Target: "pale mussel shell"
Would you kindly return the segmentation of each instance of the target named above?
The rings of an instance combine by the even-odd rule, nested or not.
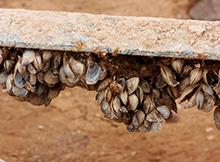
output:
[[[87,69],[85,78],[86,84],[90,85],[94,85],[100,80],[102,69],[101,71],[101,67],[95,62],[90,60],[87,62]]]
[[[126,85],[127,89],[129,95],[136,91],[137,87],[138,89],[139,81],[140,81],[138,77],[133,77],[131,78],[126,81]]]

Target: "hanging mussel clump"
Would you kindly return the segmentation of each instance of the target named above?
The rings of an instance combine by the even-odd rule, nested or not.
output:
[[[159,130],[164,123],[171,118],[173,113],[177,113],[176,101],[185,108],[191,108],[195,107],[205,112],[209,112],[215,107],[214,118],[216,127],[220,129],[220,64],[216,61],[187,60],[181,59],[119,56],[113,56],[109,54],[76,53],[72,52],[34,50],[11,48],[0,48],[0,83],[4,91],[19,101],[27,101],[34,105],[49,105],[52,99],[57,97],[61,91],[66,87],[72,87],[79,86],[91,90],[97,90],[96,100],[105,117],[118,122],[123,122],[127,127],[130,132],[134,132],[155,130]]]

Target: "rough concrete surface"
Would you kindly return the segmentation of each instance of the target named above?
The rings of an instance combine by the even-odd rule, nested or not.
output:
[[[177,20],[177,19],[142,17],[134,17],[99,15],[79,13],[62,12],[40,11],[16,10],[0,9],[0,22],[1,26],[0,33],[0,46],[12,46],[26,48],[33,48],[59,50],[63,50],[85,52],[98,52],[115,53],[131,55],[161,56],[172,57],[197,58],[202,59],[215,59],[220,60],[220,22],[216,21]]]

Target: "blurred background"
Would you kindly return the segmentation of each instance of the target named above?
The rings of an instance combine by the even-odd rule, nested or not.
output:
[[[67,89],[61,93],[59,97],[53,100],[51,105],[47,107],[37,107],[33,106],[28,103],[21,103],[16,101],[4,93],[0,92],[0,161],[13,162],[71,162],[75,161],[80,162],[110,162],[114,161],[127,162],[145,161],[146,162],[174,162],[178,161],[183,162],[217,162],[220,158],[220,133],[214,126],[212,117],[212,113],[206,113],[195,110],[180,110],[179,114],[180,118],[178,123],[173,123],[167,124],[160,132],[154,133],[149,133],[129,134],[123,125],[111,122],[104,118],[95,101],[95,93],[86,91],[78,88]],[[0,7],[5,8],[22,8],[40,10],[55,10],[77,12],[101,13],[115,15],[150,16],[160,17],[185,18],[219,20],[219,0],[134,0],[46,0],[42,1],[36,0],[0,0]]]

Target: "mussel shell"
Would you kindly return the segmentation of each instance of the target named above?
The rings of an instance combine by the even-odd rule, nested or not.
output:
[[[72,72],[80,78],[85,74],[85,72],[86,68],[84,64],[77,60],[75,60],[72,56],[69,61],[70,66],[72,70]]]
[[[139,127],[140,126],[136,115],[133,115],[131,124],[133,128],[132,128],[135,133]]]
[[[161,73],[156,76],[155,84],[156,88],[160,89],[165,87],[167,84],[163,78],[161,74]]]
[[[44,62],[43,67],[41,71],[44,72],[48,71],[51,67],[51,65],[50,61],[49,61],[45,63]]]
[[[57,70],[59,67],[62,61],[62,59],[63,57],[61,53],[55,52],[52,59],[53,70]]]
[[[104,100],[103,101],[100,106],[101,106],[101,110],[105,115],[106,117],[110,117],[112,111],[110,106],[109,103]]]
[[[161,120],[162,118],[162,117],[158,112],[156,109],[152,111],[146,115],[146,120],[150,122],[157,122]]]
[[[100,76],[99,80],[101,80],[105,79],[107,75],[107,71],[106,67],[102,64],[100,66],[101,69]]]
[[[146,114],[150,113],[150,112],[156,108],[156,106],[155,102],[152,97],[153,96],[147,95],[145,98],[145,99],[143,103],[143,109]]]
[[[104,90],[105,94],[104,93],[105,99],[108,103],[109,101],[110,103],[110,99],[111,100],[113,95],[111,89],[109,87]]]
[[[118,94],[122,92],[123,90],[123,88],[121,84],[120,84],[115,81],[111,83],[110,86],[110,87],[113,92]]]
[[[30,74],[29,77],[29,81],[31,85],[35,85],[37,82],[37,76],[33,74]]]
[[[39,83],[44,84],[44,73],[40,72],[37,73],[37,78],[38,82],[41,82]]]
[[[44,74],[44,81],[50,86],[57,84],[59,82],[59,78],[58,75],[54,75],[50,70],[48,71]]]
[[[11,74],[7,77],[6,86],[7,93],[11,94],[12,92],[13,78],[13,74]]]
[[[4,61],[8,58],[9,52],[8,48],[4,48],[0,49],[0,65],[2,65]]]
[[[121,114],[120,112],[121,104],[120,99],[116,96],[115,96],[112,101],[112,107],[116,115],[117,116]]]
[[[144,120],[144,122],[139,128],[140,131],[143,132],[147,132],[151,130],[151,122],[150,122],[146,120]]]
[[[24,88],[19,88],[15,86],[12,86],[12,93],[16,96],[21,97],[25,97],[28,93],[28,91]]]
[[[152,91],[152,96],[156,99],[160,98],[161,97],[161,93],[159,89],[154,88]]]
[[[165,105],[160,105],[162,106],[157,107],[158,112],[162,115],[164,119],[168,120],[170,117],[171,116],[171,112],[169,108]]]
[[[176,99],[180,97],[180,93],[178,88],[176,87],[167,87],[166,89],[169,95],[174,99]]]
[[[126,81],[127,90],[129,95],[136,91],[137,87],[138,89],[139,81],[140,81],[138,77],[133,77],[129,79]]]
[[[15,63],[13,60],[6,60],[5,62],[4,60],[3,66],[6,72],[10,72],[14,67]]]
[[[189,65],[185,65],[182,71],[181,77],[185,77],[189,75],[193,68],[193,67]]]
[[[107,87],[109,86],[109,85],[112,81],[112,79],[110,78],[106,78],[105,80],[101,81],[101,82],[98,86],[97,91],[101,91]]]
[[[67,84],[68,80],[67,82],[67,76],[64,72],[64,67],[61,67],[59,71],[59,78],[62,83]],[[69,86],[68,84],[67,86]]]
[[[0,73],[0,84],[5,84],[7,81],[7,79],[9,75],[7,72],[4,72]]]
[[[141,82],[140,86],[142,89],[144,93],[150,93],[151,89],[150,88],[150,83],[149,85],[148,81],[145,80]]]
[[[99,91],[96,96],[96,100],[98,104],[101,104],[102,102],[105,98],[105,90],[101,90],[103,91]]]
[[[37,72],[37,68],[36,70],[35,68],[32,64],[28,64],[27,67],[27,69],[30,74],[35,74],[33,75],[37,74],[38,70]]]
[[[144,94],[142,89],[139,85],[135,93],[136,95],[139,99],[139,103],[142,104],[144,98]]]
[[[163,78],[166,82],[167,84],[173,87],[175,87],[180,83],[176,81],[176,78],[174,73],[168,66],[162,65],[161,64],[160,71],[161,69],[161,74]]]
[[[207,77],[208,73],[208,70],[206,68],[203,72],[202,77],[203,81],[208,85],[209,84],[208,81]]]
[[[196,106],[196,95],[194,95],[189,99],[188,100],[183,106],[183,108],[187,109],[194,108],[192,107]]]
[[[79,76],[78,76],[75,74],[73,72],[69,64],[67,62],[63,67],[63,71],[66,77],[67,76],[66,80],[67,79],[68,80],[68,84],[72,85],[70,86],[75,86],[77,82],[79,82],[80,79]]]
[[[25,84],[25,89],[33,93],[37,92],[36,91],[36,85],[32,85],[31,83],[27,82]]]
[[[193,69],[190,73],[190,85],[193,85],[197,83],[201,80],[203,72],[201,69],[197,68]]]
[[[35,60],[35,52],[32,50],[25,50],[22,56],[21,64],[24,66],[26,66],[31,63]]]
[[[139,125],[139,126],[144,122],[145,118],[145,114],[142,110],[138,110],[136,113],[137,118]]]
[[[178,99],[178,103],[179,101],[180,103],[185,100],[187,96],[193,92],[194,88],[198,87],[198,84],[194,85],[191,85],[185,89],[183,91]]]
[[[129,125],[131,122],[131,114],[129,113],[123,113],[122,116],[122,121],[125,123],[123,124]]]
[[[126,79],[124,78],[119,78],[117,81],[117,83],[121,85],[124,91],[126,84]]]
[[[204,98],[205,100],[204,95],[202,91],[198,91],[200,92],[196,92],[198,93],[194,95],[196,95],[196,104],[198,108],[198,109],[202,109],[202,108],[204,104]]]
[[[137,96],[134,94],[130,95],[129,94],[128,100],[128,104],[129,102],[128,107],[129,109],[133,111],[135,111],[137,108],[139,104],[139,100]]]
[[[36,71],[39,71],[43,69],[43,62],[41,56],[37,51],[35,54],[35,55],[33,63],[34,67],[38,70]]]
[[[184,78],[181,82],[179,86],[179,88],[181,92],[185,90],[190,84],[190,79],[191,78],[188,77]]]
[[[126,90],[121,93],[120,92],[120,96],[119,94],[121,100],[124,105],[127,105],[128,99],[128,94]]]
[[[162,128],[163,124],[159,122],[153,122],[151,125],[151,131],[156,132],[160,131]]]
[[[211,96],[215,93],[214,92],[211,86],[210,86],[206,84],[202,84],[202,89],[204,93],[206,93]]]
[[[85,80],[86,80],[86,84],[90,85],[94,85],[99,81],[101,74],[101,67],[96,63],[92,61],[88,61],[88,66],[87,68]]]
[[[53,55],[51,51],[43,51],[42,55],[42,59],[44,64],[48,62],[52,59]]]
[[[120,108],[120,112],[123,113],[128,113],[128,109],[124,106],[121,106]]]
[[[202,108],[200,109],[205,112],[209,112],[212,111],[213,107],[214,109],[215,104],[215,100],[214,96],[207,95],[203,96],[205,97],[204,100],[204,104]]]
[[[68,77],[64,72],[64,67],[61,67],[59,71],[59,78],[62,83],[66,86],[70,87],[74,87],[75,86],[75,82],[74,84],[70,82],[70,78],[68,78]]]
[[[184,64],[184,60],[182,59],[175,59],[173,60],[172,60],[171,64],[174,70],[179,74],[181,74],[181,72],[183,68]]]
[[[25,86],[26,81],[26,77],[25,79],[19,72],[16,72],[14,76],[14,83],[16,86],[17,87],[21,89]]]

